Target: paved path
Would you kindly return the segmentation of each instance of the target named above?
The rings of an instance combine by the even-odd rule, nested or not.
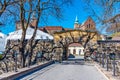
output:
[[[83,61],[76,62],[72,61],[65,61],[67,62],[63,62],[63,64],[54,64],[47,67],[41,70],[36,72],[21,79],[19,80],[107,80],[93,65],[86,64],[85,65]]]

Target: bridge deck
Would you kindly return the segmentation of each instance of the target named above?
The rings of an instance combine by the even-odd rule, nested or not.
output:
[[[85,61],[81,60],[76,59],[78,60],[73,61],[75,60],[62,61],[64,62],[60,64],[54,64],[47,67],[34,73],[23,78],[20,79],[22,80],[106,80],[104,76],[93,66],[95,65],[89,65],[83,62]]]

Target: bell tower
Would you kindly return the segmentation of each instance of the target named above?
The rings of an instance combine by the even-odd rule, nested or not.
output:
[[[77,15],[74,23],[74,29],[79,29],[79,21]]]

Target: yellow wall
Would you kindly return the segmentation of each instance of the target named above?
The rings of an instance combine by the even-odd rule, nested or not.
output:
[[[86,35],[84,34],[93,36],[95,34],[94,38],[90,41],[93,42],[97,42],[97,40],[101,39],[100,36],[100,34],[99,36],[97,32],[91,32],[78,30],[69,30],[64,32],[60,32],[54,33],[53,37],[54,35],[54,41],[56,42],[60,40],[60,36],[62,36],[62,38],[68,37],[71,38],[70,33],[74,38],[79,39],[79,37],[84,35]],[[87,39],[87,35],[86,38],[85,36],[83,40]]]

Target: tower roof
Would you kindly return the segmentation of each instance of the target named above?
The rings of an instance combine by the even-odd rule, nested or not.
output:
[[[79,23],[78,17],[76,15],[75,23]]]

